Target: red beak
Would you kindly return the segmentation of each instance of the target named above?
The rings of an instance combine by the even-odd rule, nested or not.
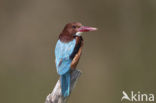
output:
[[[92,27],[82,26],[77,30],[80,32],[85,32],[94,31],[98,29],[94,27]]]

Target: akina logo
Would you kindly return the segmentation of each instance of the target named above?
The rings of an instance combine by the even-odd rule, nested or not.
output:
[[[142,94],[139,90],[138,92],[131,91],[130,94],[128,94],[124,91],[122,91],[123,97],[122,95],[121,101],[128,100],[129,101],[133,101],[131,102],[135,101],[135,102],[139,101],[137,102],[141,101],[154,102],[155,98],[154,99],[154,94],[150,93],[149,94],[143,93]]]

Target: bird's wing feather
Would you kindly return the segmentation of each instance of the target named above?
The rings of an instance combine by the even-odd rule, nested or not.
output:
[[[61,42],[59,39],[56,45],[55,52],[55,58],[56,66],[58,74],[62,75],[66,73],[68,70],[69,72],[71,61],[72,63],[72,59],[70,57],[74,50],[76,44],[76,40],[74,38],[73,40],[67,43]]]

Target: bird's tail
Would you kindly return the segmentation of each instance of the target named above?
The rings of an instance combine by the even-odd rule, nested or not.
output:
[[[61,78],[61,87],[62,95],[65,97],[69,96],[70,92],[70,73],[69,72],[65,73],[63,76],[62,74],[60,80]]]

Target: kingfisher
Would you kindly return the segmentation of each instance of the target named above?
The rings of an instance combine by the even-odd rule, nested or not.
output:
[[[94,31],[98,29],[94,27],[83,26],[81,23],[77,22],[72,22],[74,23],[70,23],[66,24],[63,30],[60,34],[58,40],[56,44],[55,51],[55,60],[57,72],[60,76],[61,90],[62,96],[66,97],[69,96],[70,92],[70,75],[71,71],[75,70],[80,58],[82,52],[83,42],[82,33],[85,32]]]

